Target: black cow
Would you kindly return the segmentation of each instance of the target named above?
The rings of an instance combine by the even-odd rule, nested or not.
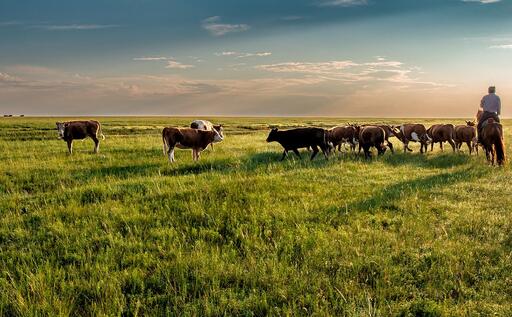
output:
[[[279,142],[284,149],[281,161],[284,160],[289,150],[293,151],[300,159],[301,156],[298,150],[300,148],[306,148],[311,147],[313,151],[311,157],[311,161],[319,153],[318,146],[321,149],[326,159],[328,159],[328,148],[326,130],[319,128],[300,128],[282,131],[278,131],[278,128],[274,128],[270,132],[267,138],[267,142]]]

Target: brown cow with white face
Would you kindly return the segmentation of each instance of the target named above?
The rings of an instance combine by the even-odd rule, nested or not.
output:
[[[174,154],[175,147],[182,149],[192,149],[192,156],[194,161],[199,160],[200,154],[207,146],[213,143],[221,142],[223,138],[216,130],[210,131],[201,130],[189,128],[181,128],[167,127],[162,130],[163,147],[164,155],[168,155],[170,163],[175,161]]]
[[[60,122],[56,122],[59,138],[65,140],[67,143],[69,154],[72,154],[73,148],[73,140],[78,139],[84,139],[89,137],[94,140],[95,145],[94,149],[94,153],[98,153],[99,148],[99,144],[98,133],[104,141],[105,137],[102,132],[100,123],[98,121],[90,120],[88,121],[78,121]]]
[[[455,126],[454,142],[455,142],[456,149],[460,151],[460,149],[463,143],[466,143],[468,147],[470,156],[474,150],[478,156],[478,142],[476,130],[475,122],[471,121],[466,121],[466,125],[459,125]]]
[[[355,126],[340,126],[336,127],[327,130],[326,135],[327,142],[335,149],[337,148],[338,152],[341,153],[341,145],[345,143],[349,144],[352,151],[354,151],[357,143],[358,143],[358,138]]]
[[[423,153],[427,151],[427,145],[431,142],[431,138],[428,136],[427,131],[424,125],[420,124],[403,124],[397,127],[393,127],[393,132],[396,137],[404,144],[404,152],[413,150],[408,147],[409,142],[419,142],[421,145],[420,152]]]
[[[216,125],[212,124],[210,121],[204,120],[195,120],[191,123],[190,128],[209,131],[215,130],[219,133],[222,138],[224,138],[224,128],[222,124]],[[214,143],[210,144],[211,149],[213,150],[213,144]]]
[[[440,143],[440,147],[443,152],[443,142],[448,142],[452,147],[454,153],[456,149],[454,141],[455,128],[453,124],[437,124],[431,126],[427,131],[428,136],[432,139],[431,144],[431,151],[433,151],[434,143]]]

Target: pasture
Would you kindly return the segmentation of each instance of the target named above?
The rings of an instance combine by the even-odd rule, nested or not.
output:
[[[193,118],[98,118],[107,139],[100,144],[100,153],[94,156],[92,140],[75,141],[73,156],[68,156],[65,142],[56,139],[55,118],[0,118],[0,316],[134,316],[181,315],[204,316],[232,315],[403,316],[512,316],[512,173],[510,167],[499,168],[487,166],[484,153],[470,157],[464,144],[464,154],[453,154],[449,146],[421,156],[418,143],[411,146],[415,152],[403,154],[400,142],[391,137],[397,151],[369,161],[349,153],[326,161],[320,154],[312,163],[305,154],[301,161],[292,154],[280,163],[282,149],[277,143],[265,143],[269,124],[285,128],[300,126],[328,127],[349,122],[383,122],[397,124],[406,122],[463,124],[464,120],[399,120],[315,118],[209,118],[225,125],[226,139],[201,155],[201,161],[193,163],[190,150],[176,150],[176,163],[170,164],[162,152],[161,130],[165,126],[187,126]],[[512,154],[510,121],[504,120],[507,153]]]

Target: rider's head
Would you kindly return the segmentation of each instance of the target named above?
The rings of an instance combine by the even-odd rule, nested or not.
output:
[[[488,89],[488,93],[495,93],[496,91],[496,90],[495,86],[490,86]]]

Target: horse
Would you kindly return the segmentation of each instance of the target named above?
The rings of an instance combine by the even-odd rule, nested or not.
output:
[[[492,165],[496,163],[500,166],[504,165],[506,160],[504,143],[503,140],[503,128],[501,124],[497,122],[492,118],[489,118],[483,123],[480,131],[477,132],[482,135],[480,135],[480,140],[484,149],[485,149],[487,161]],[[480,109],[477,114],[477,119],[479,123],[483,113]]]

